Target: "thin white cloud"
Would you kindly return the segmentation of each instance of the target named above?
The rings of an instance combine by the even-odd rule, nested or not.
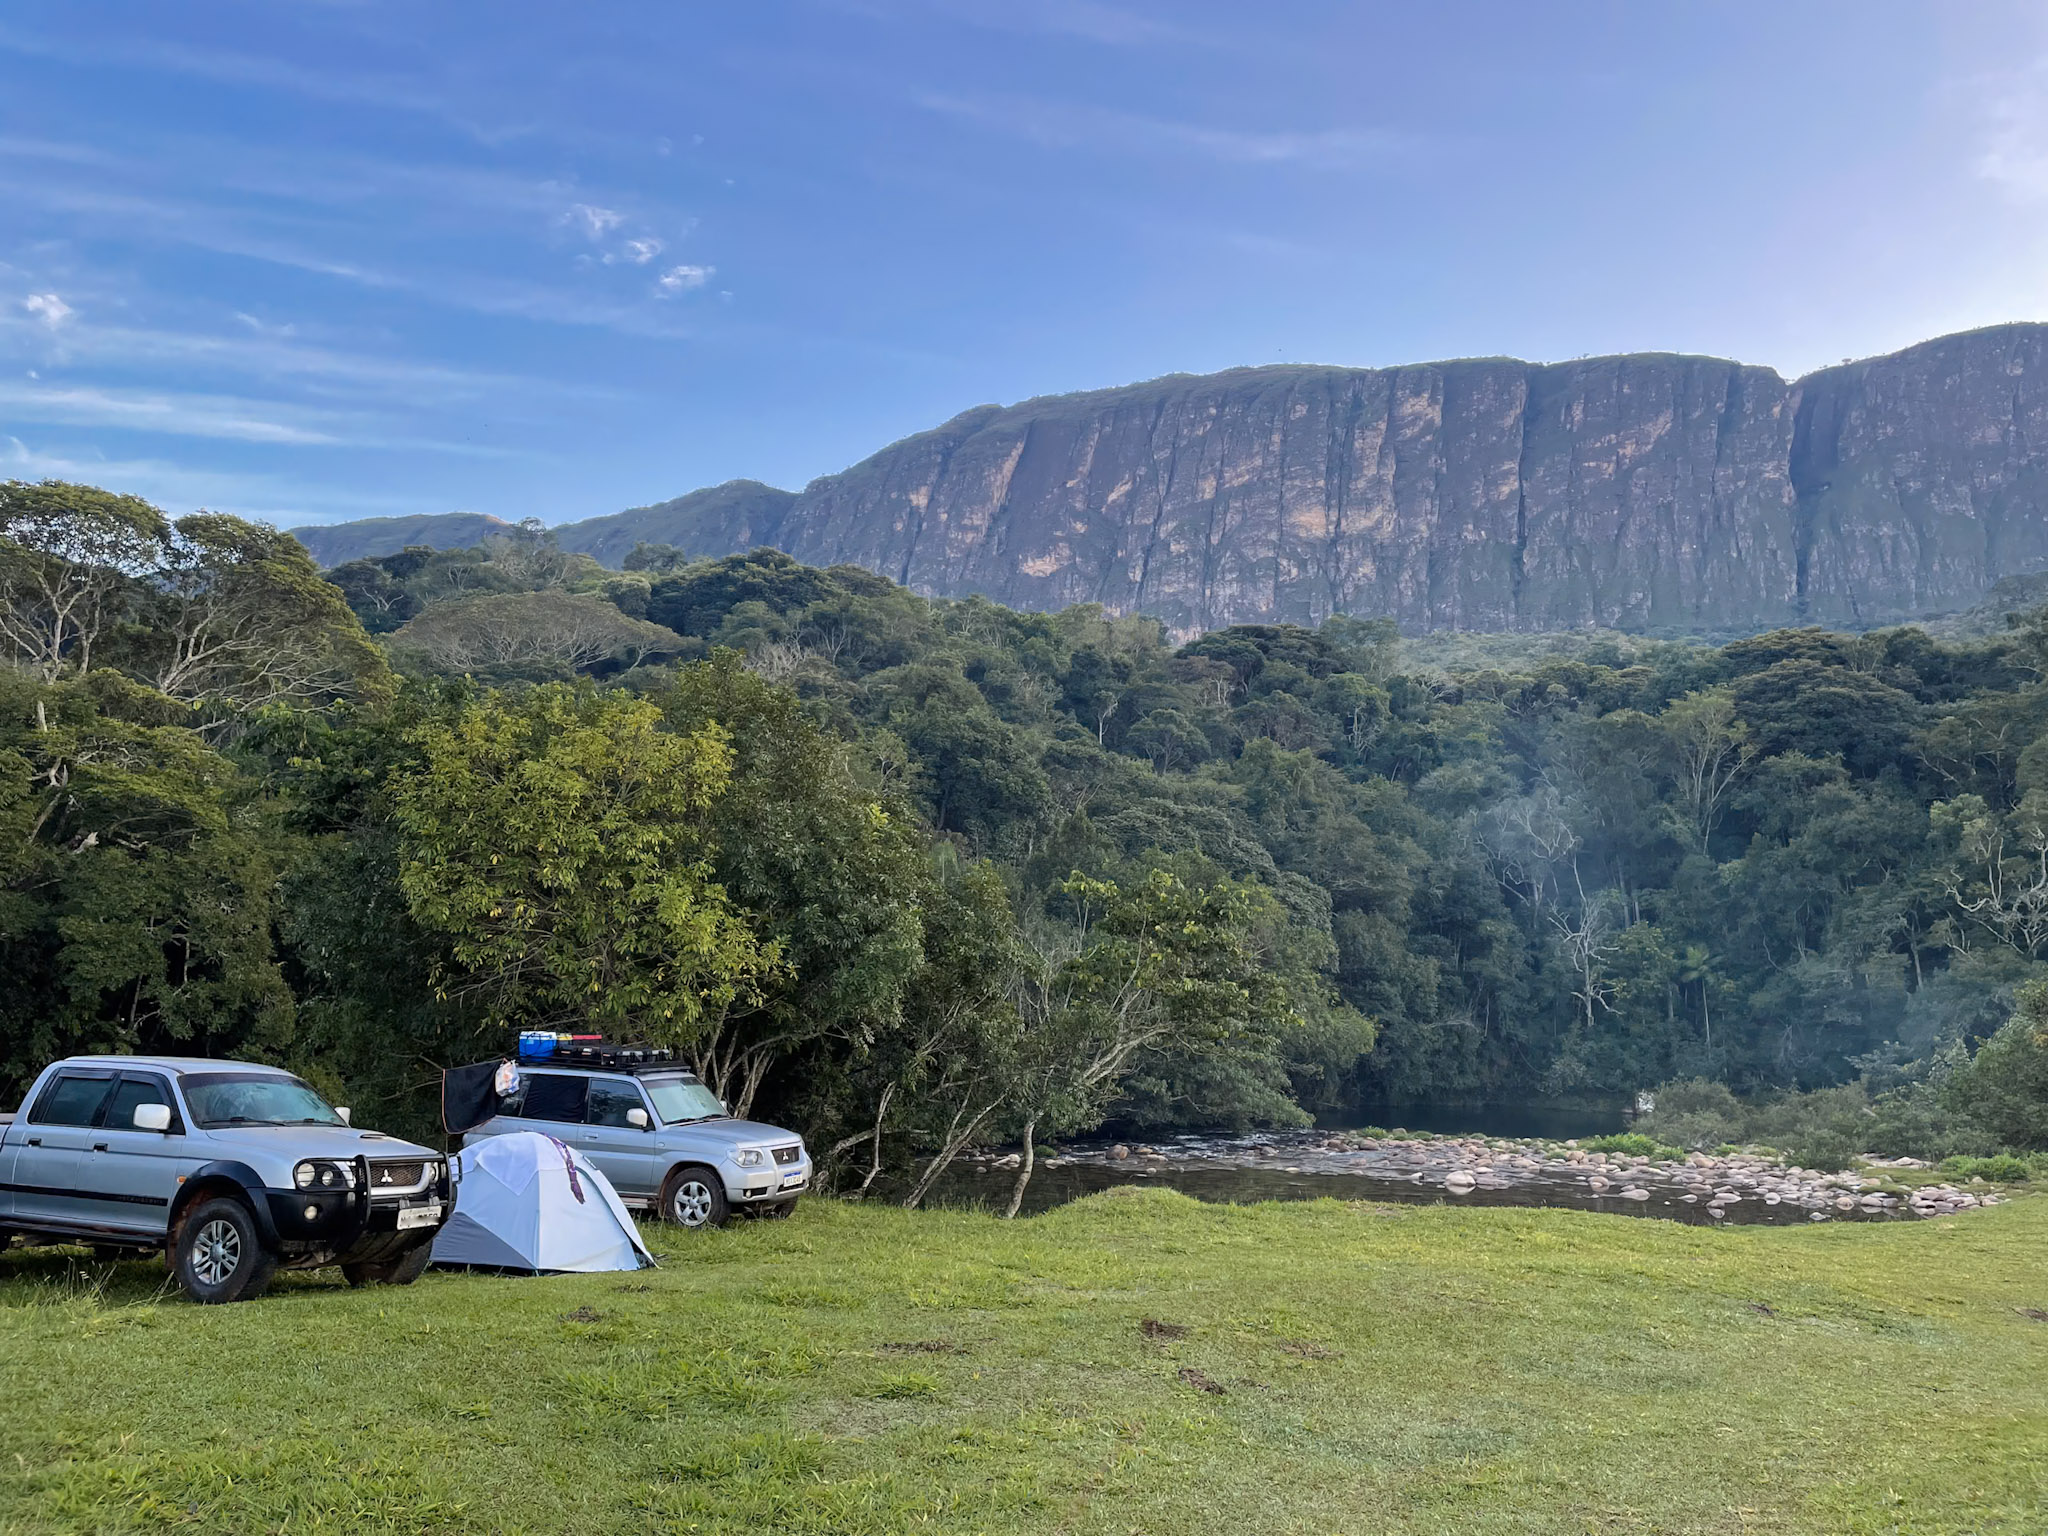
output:
[[[93,484],[119,492],[135,494],[175,512],[205,507],[283,526],[369,515],[400,515],[448,509],[420,498],[358,494],[326,484],[307,485],[274,476],[217,471],[155,459],[119,459],[37,447],[11,436],[0,438],[0,477],[29,480],[54,479]]]
[[[1261,166],[1295,165],[1330,170],[1386,167],[1414,160],[1425,148],[1424,141],[1400,131],[1369,127],[1345,127],[1314,130],[1251,131],[1151,117],[1081,104],[1014,95],[967,97],[933,93],[916,99],[921,108],[1050,148],[1195,157],[1226,165]]]
[[[1982,108],[1986,128],[1976,166],[1977,174],[2016,200],[2029,203],[2048,202],[2048,58],[1987,82]]]
[[[108,429],[190,439],[220,440],[295,447],[359,447],[393,451],[414,451],[484,458],[531,458],[531,450],[409,437],[391,430],[388,421],[365,411],[342,411],[187,392],[0,381],[0,409],[13,419],[76,427]]]
[[[115,390],[87,387],[30,386],[0,380],[0,406],[16,419],[86,427],[109,427],[167,435],[289,445],[335,445],[342,440],[330,432],[280,419],[275,409],[267,413],[260,403],[224,397]]]
[[[587,203],[578,203],[570,206],[561,216],[561,222],[582,232],[589,239],[596,242],[624,222],[624,215],[615,210]]]
[[[205,80],[219,84],[272,90],[321,101],[430,116],[485,145],[501,144],[534,131],[530,124],[483,124],[415,81],[395,76],[352,75],[328,68],[304,68],[273,58],[212,50],[117,35],[88,45],[0,28],[0,51],[76,64],[133,69]]]
[[[1071,38],[1120,48],[1162,43],[1205,43],[1210,40],[1183,27],[1130,8],[1088,0],[1036,0],[1022,4],[1013,0],[868,0],[826,0],[837,9],[869,18],[921,22],[934,18],[986,30],[1006,33]]]
[[[21,307],[45,326],[52,329],[58,328],[76,312],[55,292],[45,292],[31,295],[21,301]]]
[[[67,183],[39,183],[0,179],[0,193],[51,210],[78,216],[95,215],[117,225],[123,238],[133,240],[140,234],[197,248],[308,272],[376,290],[405,293],[452,308],[564,324],[597,327],[625,334],[674,338],[689,334],[644,306],[531,281],[501,278],[473,271],[423,268],[402,272],[309,250],[296,238],[245,228],[243,210],[203,202],[181,203],[162,197],[92,191]]]
[[[332,350],[296,339],[294,327],[251,325],[249,316],[235,316],[253,335],[219,334],[158,328],[98,325],[81,319],[66,327],[62,340],[63,356],[73,363],[133,367],[173,367],[183,379],[207,372],[263,382],[265,386],[311,385],[325,393],[360,391],[375,402],[446,406],[453,400],[490,395],[512,403],[526,397],[618,398],[618,390],[530,376],[453,368],[434,363]],[[0,313],[0,356],[11,350],[33,354],[46,348],[49,338],[40,324]]]
[[[715,273],[715,267],[683,264],[672,267],[663,272],[657,280],[657,289],[661,296],[668,297],[703,287]]]
[[[651,262],[662,253],[665,244],[659,239],[652,237],[628,239],[619,255],[622,259],[636,265],[644,265]]]

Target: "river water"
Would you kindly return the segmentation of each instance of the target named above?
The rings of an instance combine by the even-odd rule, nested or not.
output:
[[[1817,1218],[1811,1210],[1791,1200],[1766,1200],[1754,1192],[1734,1203],[1711,1207],[1701,1184],[1682,1182],[1690,1171],[1637,1167],[1604,1191],[1591,1188],[1587,1170],[1514,1166],[1513,1157],[1459,1152],[1449,1143],[1390,1142],[1368,1150],[1332,1148],[1321,1130],[1240,1137],[1184,1136],[1161,1142],[1128,1144],[1121,1159],[1109,1143],[1078,1143],[1039,1163],[1026,1195],[1023,1213],[1039,1213],[1083,1196],[1119,1186],[1161,1186],[1216,1204],[1327,1198],[1403,1203],[1567,1208],[1706,1225],[1803,1225]],[[931,1193],[934,1204],[1004,1209],[1017,1171],[992,1156],[954,1164]],[[1867,1221],[1907,1218],[1907,1211],[1859,1209],[1827,1209],[1819,1219]],[[1476,1165],[1480,1170],[1469,1193],[1452,1193],[1444,1184],[1449,1171]],[[1633,1198],[1620,1193],[1625,1184],[1642,1192]]]

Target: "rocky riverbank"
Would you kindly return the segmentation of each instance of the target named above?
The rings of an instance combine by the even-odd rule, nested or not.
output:
[[[1312,1132],[1263,1134],[1239,1138],[1185,1136],[1153,1144],[1072,1145],[1040,1161],[1049,1178],[1068,1170],[1128,1174],[1135,1182],[1197,1175],[1212,1187],[1233,1168],[1248,1176],[1299,1175],[1294,1187],[1313,1187],[1318,1175],[1341,1181],[1341,1191],[1383,1185],[1392,1198],[1445,1198],[1483,1203],[1546,1204],[1660,1215],[1698,1222],[1778,1223],[1919,1218],[1948,1215],[1998,1203],[2002,1197],[1988,1184],[1919,1183],[1926,1166],[1905,1160],[1837,1172],[1801,1168],[1758,1153],[1659,1158],[1550,1141]],[[982,1170],[994,1175],[1018,1166],[1012,1153],[981,1159]]]

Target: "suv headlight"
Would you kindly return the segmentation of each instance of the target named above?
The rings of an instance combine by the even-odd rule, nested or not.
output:
[[[346,1163],[323,1160],[306,1160],[296,1165],[293,1176],[295,1185],[302,1190],[320,1189],[329,1191],[352,1188],[354,1183],[353,1169]]]
[[[749,1168],[762,1166],[766,1160],[766,1154],[759,1149],[742,1149],[733,1153],[733,1159],[737,1166]]]

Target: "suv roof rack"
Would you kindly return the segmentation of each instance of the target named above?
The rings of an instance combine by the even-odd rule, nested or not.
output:
[[[603,1042],[601,1036],[549,1036],[528,1033],[519,1037],[517,1061],[523,1066],[536,1067],[551,1066],[627,1070],[655,1067],[686,1069],[686,1065],[668,1048],[614,1046]]]

